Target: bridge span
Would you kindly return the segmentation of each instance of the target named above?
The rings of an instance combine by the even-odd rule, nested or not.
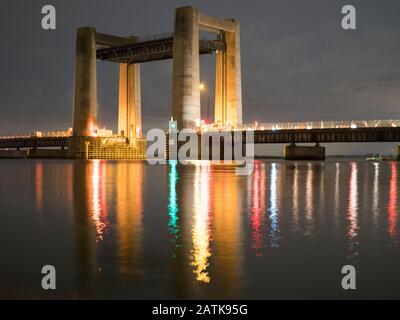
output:
[[[213,131],[246,131],[250,130],[254,132],[254,142],[258,144],[276,144],[299,143],[345,143],[376,142],[400,142],[400,120],[361,120],[357,121],[328,121],[306,122],[272,123],[244,125],[233,128],[211,127],[203,127],[199,128],[200,132]],[[0,149],[39,148],[64,148],[68,147],[68,142],[72,137],[70,134],[64,131],[50,133],[40,132],[40,135],[30,134],[10,136],[0,136]],[[112,138],[119,138],[116,135]]]
[[[254,144],[289,144],[293,150],[296,144],[305,144],[314,143],[320,148],[319,144],[332,143],[347,143],[400,142],[400,120],[370,120],[368,121],[344,121],[334,122],[332,121],[280,123],[258,124],[244,125],[234,128],[225,128],[209,126],[200,127],[197,133],[202,134],[212,131],[217,132],[230,132],[239,131],[243,132],[243,142],[246,143],[246,131],[254,131]],[[40,134],[9,136],[0,137],[0,149],[12,150],[29,149],[45,149],[52,148],[64,150],[69,148],[75,137],[74,137],[63,131],[48,134],[44,132],[39,132]],[[91,139],[98,139],[112,143],[121,142],[125,137],[112,136],[104,137],[99,136]]]

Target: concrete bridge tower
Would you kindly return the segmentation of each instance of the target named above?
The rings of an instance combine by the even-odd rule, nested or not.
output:
[[[120,64],[119,87],[119,99],[118,122],[118,135],[126,137],[130,143],[134,143],[136,139],[142,137],[141,107],[141,96],[140,73],[140,64],[125,64]]]
[[[94,126],[97,122],[97,113],[98,109],[97,102],[97,93],[96,50],[96,29],[89,27],[79,28],[77,32],[75,71],[75,84],[74,105],[73,128],[73,136],[90,136]]]
[[[242,124],[242,100],[241,77],[240,39],[240,26],[239,21],[232,19],[227,19],[227,21],[231,21],[233,25],[233,32],[227,31],[221,31],[219,36],[226,41],[226,51],[216,53],[216,63],[215,116],[215,123],[222,125],[230,125],[234,126]]]
[[[200,87],[199,42],[199,13],[197,8],[191,7],[182,7],[175,10],[174,36],[173,49],[173,82],[172,105],[172,116],[177,122],[179,128],[191,128],[195,127],[196,120],[201,118],[200,110]]]
[[[195,127],[195,121],[201,117],[200,96],[199,34],[201,30],[217,34],[217,37],[225,42],[225,50],[216,53],[216,79],[215,102],[215,122],[221,125],[230,125],[234,126],[242,124],[242,103],[240,49],[240,25],[238,21],[233,19],[223,19],[209,16],[202,13],[195,7],[176,8],[175,15],[173,53],[173,81],[172,116],[177,121],[179,129]]]

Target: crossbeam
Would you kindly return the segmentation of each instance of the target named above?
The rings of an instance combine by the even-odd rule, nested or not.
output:
[[[158,39],[138,42],[126,45],[97,49],[97,59],[105,61],[110,61],[120,63],[141,63],[169,59],[173,58],[173,37],[169,37]],[[199,54],[210,54],[217,51],[225,51],[225,45],[223,41],[215,40],[209,40],[199,39]]]

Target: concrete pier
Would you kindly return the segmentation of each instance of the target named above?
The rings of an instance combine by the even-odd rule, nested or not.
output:
[[[325,160],[325,147],[323,147],[317,144],[318,145],[312,146],[299,146],[295,144],[289,144],[291,145],[286,145],[284,149],[284,159],[287,160]]]
[[[141,107],[141,98],[140,75],[140,65],[136,64],[120,64],[119,87],[119,100],[118,123],[118,135],[128,138],[130,143],[134,143],[137,139],[142,137]]]
[[[242,101],[241,78],[240,44],[240,25],[238,21],[233,19],[225,19],[233,24],[233,32],[226,31],[222,31],[220,36],[225,40],[226,46],[226,51],[216,53],[216,80],[215,103],[215,123],[222,125],[230,125],[234,126],[242,124]]]
[[[198,9],[193,7],[182,7],[175,10],[174,36],[173,49],[173,82],[172,105],[172,116],[177,122],[178,128],[191,128],[195,127],[196,119],[200,119],[201,115],[200,104],[200,77],[199,54],[199,24],[198,26],[199,14]]]
[[[97,122],[97,92],[96,69],[96,29],[89,27],[79,28],[77,32],[76,52],[75,73],[75,84],[74,107],[73,132],[73,136],[90,136],[94,126]]]

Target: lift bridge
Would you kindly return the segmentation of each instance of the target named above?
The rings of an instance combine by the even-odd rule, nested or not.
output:
[[[201,12],[196,7],[184,7],[175,9],[174,32],[142,37],[124,37],[101,33],[92,27],[78,28],[76,40],[74,112],[72,131],[8,136],[0,137],[0,157],[8,152],[24,152],[28,149],[34,156],[44,152],[50,156],[59,157],[102,159],[144,159],[146,155],[146,142],[142,133],[140,64],[160,60],[173,59],[171,116],[176,122],[176,128],[197,130],[200,135],[208,131],[230,132],[241,131],[244,138],[250,129],[254,134],[254,144],[285,144],[285,159],[325,159],[325,150],[319,143],[351,142],[400,142],[400,120],[346,121],[331,121],[284,123],[273,123],[244,125],[242,119],[242,98],[240,50],[240,22],[233,18],[222,18],[210,16]],[[119,67],[118,132],[115,136],[94,135],[93,130],[97,125],[98,108],[97,97],[97,60],[117,63]],[[214,125],[199,127],[197,124],[201,117],[200,94],[200,70],[199,57],[203,54],[214,54],[216,61],[214,115]],[[316,143],[314,147],[296,146],[296,143]],[[204,32],[215,37],[211,39],[203,38]]]

